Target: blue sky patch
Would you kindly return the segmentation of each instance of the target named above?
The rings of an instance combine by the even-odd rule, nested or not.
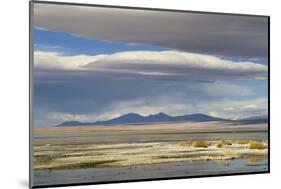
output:
[[[85,54],[90,55],[107,54],[111,54],[124,51],[134,51],[138,50],[157,51],[169,50],[169,49],[151,45],[139,44],[133,44],[113,41],[109,41],[96,39],[91,39],[83,37],[76,36],[69,33],[62,32],[58,32],[47,30],[40,28],[34,28],[35,44],[35,50],[46,51],[51,51],[60,52],[66,55],[72,55]]]

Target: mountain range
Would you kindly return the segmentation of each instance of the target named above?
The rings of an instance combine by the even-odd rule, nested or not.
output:
[[[134,113],[129,113],[113,119],[103,121],[89,122],[70,121],[64,122],[56,126],[81,126],[102,125],[108,125],[129,124],[139,124],[148,123],[167,122],[179,122],[183,121],[198,122],[219,121],[231,122],[247,124],[262,123],[266,123],[268,120],[264,116],[240,120],[232,120],[219,118],[210,116],[203,114],[193,114],[178,116],[171,116],[162,112],[157,114],[152,115],[144,116]]]

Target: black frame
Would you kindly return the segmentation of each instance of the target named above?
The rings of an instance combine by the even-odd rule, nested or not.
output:
[[[158,8],[136,7],[108,5],[95,4],[77,3],[62,2],[50,1],[44,1],[31,0],[29,3],[29,188],[38,188],[61,187],[74,186],[103,184],[122,183],[150,181],[171,180],[176,179],[199,178],[229,176],[249,175],[262,174],[270,173],[270,165],[271,167],[270,158],[270,16],[266,15],[242,14],[230,13],[216,12],[194,11],[186,10],[166,9]],[[108,8],[134,9],[135,10],[147,10],[172,12],[193,13],[209,14],[224,15],[242,16],[259,17],[264,17],[268,19],[268,170],[259,172],[235,173],[223,174],[211,175],[189,176],[174,177],[160,178],[140,179],[126,180],[112,181],[98,182],[76,183],[64,184],[36,185],[34,186],[32,182],[33,180],[33,150],[32,146],[33,134],[33,97],[33,57],[34,53],[33,42],[33,3],[46,4],[52,4],[74,6],[101,7]]]

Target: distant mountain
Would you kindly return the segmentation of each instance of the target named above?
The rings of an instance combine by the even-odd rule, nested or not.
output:
[[[86,122],[72,121],[64,122],[56,126],[84,126],[89,125],[87,126],[94,125],[107,125],[128,124],[139,124],[146,123],[167,122],[176,122],[185,121],[198,122],[219,121],[231,121],[225,119],[213,117],[203,114],[194,114],[179,116],[171,116],[161,112],[162,113],[154,114],[155,115],[142,116],[138,114],[134,113],[129,113],[113,119],[104,121],[90,122]]]
[[[191,115],[186,115],[173,117],[173,120],[176,121],[187,121],[200,122],[217,121],[230,121],[225,119],[210,116],[203,114],[189,114]]]
[[[242,119],[240,120],[255,120],[268,119],[268,115],[261,115],[259,116],[254,116]]]
[[[128,113],[130,114],[126,114],[121,116],[120,117],[105,121],[100,121],[94,122],[94,125],[108,125],[115,124],[132,123],[139,123],[143,122],[143,121],[145,117],[142,116],[138,114],[134,113]]]
[[[81,125],[85,124],[83,122],[75,121],[67,121],[69,122],[64,122],[61,124],[59,126],[63,124],[66,124],[68,126],[72,126]]]
[[[257,124],[264,123],[268,123],[268,116],[266,115],[261,115],[263,116],[258,116],[250,117],[238,120],[232,121],[236,124],[245,124],[243,125],[252,124]]]

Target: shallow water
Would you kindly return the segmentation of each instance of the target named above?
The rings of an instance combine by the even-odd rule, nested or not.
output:
[[[65,170],[43,171],[35,171],[34,178],[36,186],[40,186],[52,184],[60,184],[83,183],[103,182],[133,180],[159,178],[184,177],[197,176],[219,175],[222,174],[249,173],[268,172],[268,159],[260,160],[252,165],[250,159],[242,158],[239,159],[229,160],[221,162],[209,161],[181,162],[160,164],[137,166],[126,167],[110,168],[100,168],[78,169]]]

